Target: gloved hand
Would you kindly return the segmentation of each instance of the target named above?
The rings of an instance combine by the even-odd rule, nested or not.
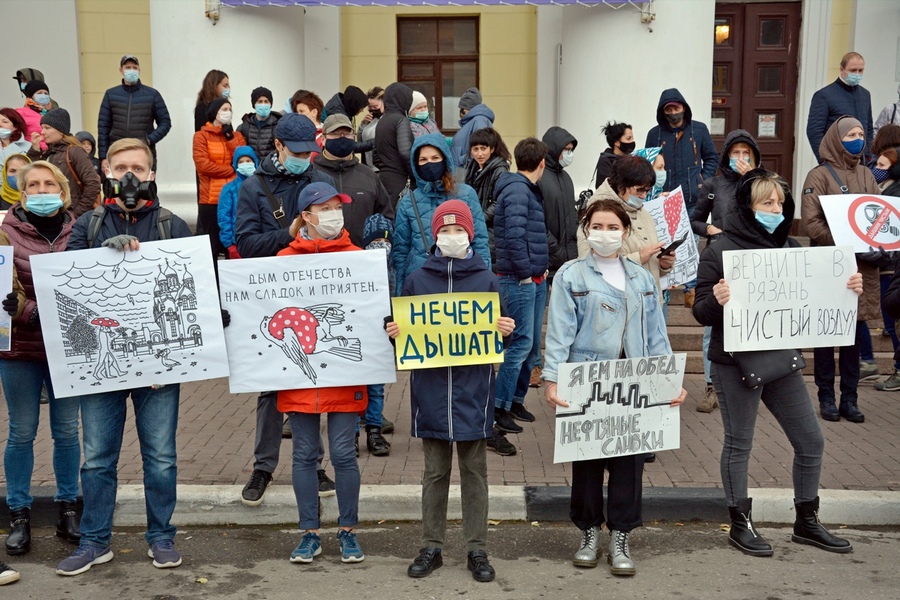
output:
[[[222,132],[226,140],[231,141],[234,137],[234,130],[232,124],[227,124],[222,126]]]
[[[223,327],[228,327],[230,324],[231,320],[229,311],[225,309],[221,309],[221,314],[223,325]]]
[[[228,255],[230,259],[237,259],[241,258],[241,257],[236,246],[236,245],[233,244],[227,248]]]
[[[40,317],[37,305],[35,306],[29,318],[29,325],[33,327],[38,327],[40,324]]]
[[[866,262],[879,267],[891,267],[892,261],[891,257],[881,245],[876,249],[870,246],[868,252],[855,253],[858,260]]]
[[[18,311],[19,301],[17,293],[11,291],[2,301],[3,310],[9,314],[9,315],[14,317]]]
[[[125,234],[121,234],[109,238],[102,243],[102,247],[111,248],[118,251],[125,251],[133,248],[133,244],[139,242],[137,237]]]

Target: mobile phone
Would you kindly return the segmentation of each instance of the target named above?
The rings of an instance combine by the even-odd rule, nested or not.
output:
[[[686,235],[681,238],[673,242],[668,246],[662,249],[658,255],[658,257],[665,256],[673,252],[682,244],[686,241],[687,235]]]

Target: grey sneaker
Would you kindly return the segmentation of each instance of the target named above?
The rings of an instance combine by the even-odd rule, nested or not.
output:
[[[709,413],[713,412],[719,405],[714,387],[708,386],[705,393],[703,400],[697,405],[696,409],[698,412]]]
[[[609,545],[609,553],[607,558],[608,562],[611,566],[611,572],[613,575],[634,576],[636,571],[635,565],[630,556],[629,545],[628,541],[629,533],[620,531],[612,530]]]
[[[582,531],[582,540],[581,545],[575,554],[573,560],[574,566],[593,568],[597,566],[600,529],[597,525],[586,529]]]
[[[108,546],[105,548],[98,548],[91,546],[79,546],[69,557],[58,563],[56,570],[57,574],[65,576],[74,576],[85,572],[95,565],[105,563],[110,561],[114,558],[114,554]]]
[[[860,374],[859,381],[867,381],[877,379],[880,377],[879,370],[876,363],[870,362],[860,361]]]
[[[153,559],[153,566],[157,568],[174,568],[182,565],[182,558],[175,548],[173,540],[163,539],[151,544],[148,550],[148,557]]]
[[[880,391],[896,391],[900,390],[900,370],[894,369],[893,373],[885,381],[879,382],[874,384],[874,389]]]

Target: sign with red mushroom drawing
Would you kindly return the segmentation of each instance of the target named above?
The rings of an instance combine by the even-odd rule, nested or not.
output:
[[[648,211],[653,218],[656,226],[658,241],[668,245],[677,240],[685,240],[675,251],[675,264],[670,272],[660,277],[660,285],[663,290],[686,283],[696,278],[697,269],[699,264],[699,252],[687,212],[682,189],[678,187],[666,196],[661,195],[655,199],[645,202],[644,209]]]
[[[231,314],[231,325],[225,330],[230,370],[229,386],[232,393],[390,383],[396,380],[392,347],[384,330],[384,318],[391,313],[386,256],[382,250],[359,251],[245,259],[224,262],[219,265],[220,297],[222,305]]]
[[[198,237],[141,243],[139,251],[121,252],[105,248],[32,256],[31,263],[41,324],[55,395],[61,397],[209,379],[228,375],[221,312],[217,296],[208,238]]]

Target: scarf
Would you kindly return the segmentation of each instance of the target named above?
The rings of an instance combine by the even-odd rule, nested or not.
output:
[[[35,101],[31,98],[27,98],[25,104],[25,105],[39,113],[43,116],[48,112],[48,109],[44,107]]]
[[[23,158],[28,164],[33,161],[24,154],[13,154],[7,158],[6,162],[3,163],[2,170],[0,170],[0,177],[2,177],[2,186],[0,186],[0,198],[9,205],[2,208],[7,209],[21,199],[21,192],[8,185],[7,178],[7,167],[8,161],[14,157]]]

